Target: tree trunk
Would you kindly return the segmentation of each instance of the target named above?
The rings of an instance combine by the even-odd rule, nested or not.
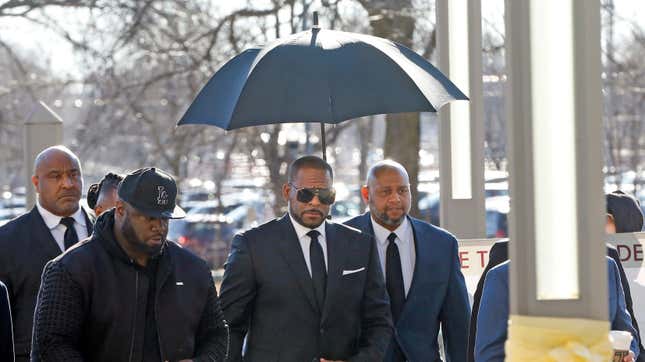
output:
[[[416,185],[418,185],[419,161],[418,153],[420,145],[420,122],[418,113],[388,114],[386,120],[386,139],[384,149],[384,154],[386,158],[390,158],[404,165],[408,172],[410,179],[412,202],[410,214],[415,217],[419,216],[418,204],[418,193]]]
[[[417,187],[418,183],[420,136],[420,121],[418,113],[405,113],[403,114],[390,114],[386,116],[386,133],[384,151],[385,158],[390,158],[402,163],[409,173],[413,201],[410,215],[419,216],[417,201],[418,197]],[[415,19],[411,14],[412,0],[360,0],[361,5],[366,9],[370,17],[370,23],[373,35],[389,39],[411,48],[415,26]]]
[[[368,153],[372,145],[373,127],[374,117],[370,116],[358,120],[357,124],[360,147],[360,159],[358,177],[358,185],[361,186],[365,184],[368,169],[367,160]],[[367,206],[361,196],[360,201],[360,209],[364,210]]]

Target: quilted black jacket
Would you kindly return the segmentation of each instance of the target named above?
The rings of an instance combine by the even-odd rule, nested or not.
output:
[[[48,263],[43,274],[34,319],[34,330],[31,361],[141,361],[143,356],[146,300],[148,287],[146,276],[122,250],[113,236],[114,210],[105,213],[97,220],[92,237]],[[183,359],[193,359],[197,361],[223,361],[227,358],[229,337],[210,271],[205,262],[169,241],[160,256],[156,282],[155,315],[162,361],[177,361]]]

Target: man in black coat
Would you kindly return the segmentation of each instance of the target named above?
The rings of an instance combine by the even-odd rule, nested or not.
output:
[[[79,205],[83,184],[80,161],[77,156],[64,146],[54,146],[44,150],[36,157],[32,181],[38,194],[37,204],[31,211],[11,221],[0,228],[0,280],[7,286],[13,319],[16,361],[20,362],[29,361],[33,316],[42,272],[45,264],[78,241],[91,234],[92,221],[86,212]]]
[[[13,362],[14,360],[13,341],[13,337],[11,313],[8,292],[5,285],[0,281],[0,361]]]
[[[209,268],[204,261],[166,239],[169,219],[183,217],[184,213],[175,203],[177,191],[174,179],[163,171],[153,168],[145,168],[133,172],[124,178],[118,189],[118,200],[115,208],[104,213],[97,221],[92,237],[48,263],[43,274],[34,320],[32,361],[215,361],[226,360],[228,344],[228,332],[218,301],[215,287]]]
[[[373,238],[353,228],[325,221],[336,194],[332,187],[333,174],[330,166],[320,158],[307,156],[294,161],[289,170],[288,183],[283,186],[283,197],[288,200],[289,212],[283,217],[237,235],[232,242],[232,249],[225,267],[221,298],[225,317],[231,328],[231,361],[303,362],[338,361],[373,362],[382,361],[392,333],[390,310],[377,251]],[[246,335],[245,351],[242,343]]]
[[[638,202],[635,198],[620,191],[616,191],[606,195],[607,220],[605,229],[607,234],[642,231],[643,226],[643,215]],[[474,350],[477,325],[477,319],[485,278],[488,271],[494,267],[508,260],[508,239],[503,239],[493,245],[489,253],[489,261],[480,278],[474,296],[469,332],[468,355],[468,362],[474,362]],[[624,292],[628,312],[637,335],[640,336],[639,328],[633,310],[633,303],[628,280],[615,247],[607,244],[607,255],[613,259],[618,267],[621,284]],[[639,343],[641,353],[636,362],[645,362],[645,349],[640,338]]]

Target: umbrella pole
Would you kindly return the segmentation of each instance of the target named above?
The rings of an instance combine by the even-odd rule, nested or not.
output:
[[[325,127],[324,123],[321,122],[320,124],[321,128],[321,140],[322,152],[323,160],[326,161],[326,142],[325,131]]]

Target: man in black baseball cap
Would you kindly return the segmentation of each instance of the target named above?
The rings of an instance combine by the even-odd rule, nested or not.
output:
[[[142,213],[148,216],[165,219],[175,219],[184,217],[185,213],[180,207],[175,204],[177,193],[177,188],[174,178],[162,170],[154,168],[143,168],[135,171],[126,176],[120,184],[118,188],[118,197],[135,208]]]
[[[177,185],[168,173],[156,168],[142,168],[127,175],[119,185],[117,206],[99,216],[92,237],[60,257],[48,263],[43,274],[35,316],[32,361],[77,359],[97,361],[176,361],[193,360],[224,361],[228,351],[228,327],[223,318],[211,273],[205,262],[172,242],[166,241],[169,218],[182,218],[186,214],[176,205]]]

